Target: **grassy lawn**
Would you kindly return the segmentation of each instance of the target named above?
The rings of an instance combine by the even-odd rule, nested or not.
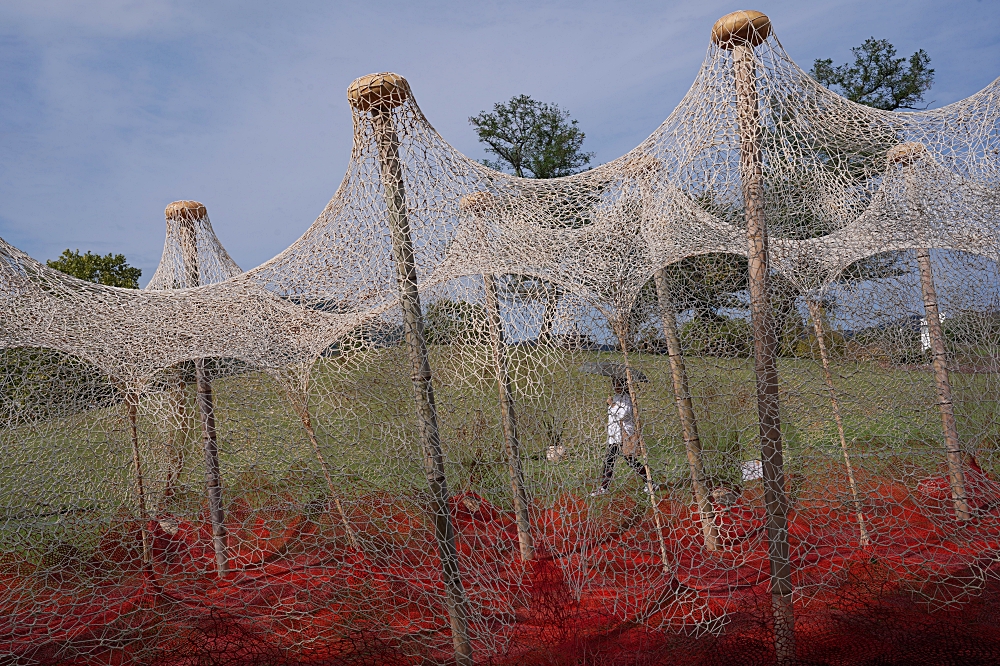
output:
[[[89,547],[116,515],[136,514],[135,478],[128,425],[123,403],[0,430],[0,551],[21,550],[56,541]],[[310,414],[340,497],[348,501],[379,490],[420,505],[427,494],[405,349],[399,347],[364,351],[318,361],[312,369],[308,391]],[[510,349],[509,364],[514,383],[526,480],[534,501],[549,505],[562,492],[584,493],[595,487],[604,454],[608,379],[580,373],[583,361],[620,358],[615,353],[572,352],[525,347]],[[266,372],[251,372],[214,381],[221,464],[227,503],[241,496],[253,505],[308,502],[330,494],[310,441],[281,384]],[[854,465],[874,473],[891,469],[898,478],[902,459],[909,475],[932,474],[945,459],[932,374],[926,370],[854,362],[835,364],[835,378]],[[441,433],[452,492],[474,490],[501,507],[510,507],[510,493],[496,391],[485,346],[430,347]],[[166,393],[150,393],[141,400],[138,425],[148,507],[195,519],[204,506],[204,464],[192,388],[187,386],[182,418]],[[686,358],[709,476],[738,483],[740,462],[759,456],[752,359]],[[787,471],[841,468],[843,458],[819,362],[810,359],[780,358],[779,365]],[[676,493],[686,493],[687,470],[666,356],[634,354],[631,362],[650,378],[639,386],[639,411],[651,469],[658,480],[674,482]],[[980,464],[992,468],[1000,432],[997,421],[995,374],[952,373],[960,436],[969,449],[980,448]],[[177,493],[163,500],[164,481],[172,464],[168,438],[184,456]],[[637,492],[639,485],[620,464],[616,478],[623,492]],[[566,459],[553,465],[544,454],[551,443],[566,446]]]

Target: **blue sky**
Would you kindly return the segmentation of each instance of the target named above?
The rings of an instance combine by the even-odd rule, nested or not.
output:
[[[1000,75],[1000,3],[991,0],[811,2],[591,2],[332,2],[260,1],[4,0],[0,5],[0,236],[42,261],[57,256],[64,248],[122,253],[149,278],[159,259],[164,234],[163,207],[175,199],[197,199],[206,204],[219,238],[244,270],[283,250],[308,227],[336,191],[349,158],[352,128],[344,91],[353,78],[376,71],[395,71],[407,77],[422,109],[444,138],[469,156],[484,156],[466,118],[520,92],[561,105],[579,120],[598,163],[613,160],[640,142],[667,116],[689,87],[705,54],[712,22],[733,9],[750,8],[767,12],[784,47],[806,70],[820,56],[847,62],[851,48],[870,36],[891,40],[902,56],[924,47],[938,73],[929,97],[935,107],[969,96]]]

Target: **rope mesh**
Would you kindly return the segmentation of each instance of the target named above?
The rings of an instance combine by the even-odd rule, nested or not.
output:
[[[1000,81],[958,103],[924,112],[887,112],[853,104],[819,85],[789,59],[762,14],[739,12],[721,19],[693,87],[659,128],[630,154],[581,174],[547,181],[519,179],[487,168],[448,146],[423,116],[406,81],[393,73],[363,77],[348,89],[355,130],[352,158],[338,192],[304,235],[275,259],[242,273],[213,233],[205,206],[184,200],[168,207],[163,259],[146,290],[101,287],[57,273],[0,240],[0,443],[0,652],[20,663],[520,663],[988,663],[1000,656],[998,559],[1000,551],[1000,428],[997,413],[1000,331],[1000,87]]]

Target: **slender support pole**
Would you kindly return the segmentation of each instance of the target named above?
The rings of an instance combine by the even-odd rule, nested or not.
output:
[[[489,318],[490,336],[505,443],[520,551],[522,562],[534,559],[534,547],[528,512],[528,500],[525,488],[519,450],[518,427],[507,361],[497,290],[494,276],[490,274],[483,275],[487,313]]]
[[[358,110],[371,112],[377,146],[403,317],[404,335],[409,355],[412,379],[418,414],[418,425],[424,456],[424,465],[431,496],[431,513],[434,521],[445,592],[445,599],[449,614],[456,660],[459,666],[472,666],[473,657],[468,628],[468,605],[460,573],[453,526],[450,518],[449,497],[432,384],[432,376],[427,353],[414,257],[399,150],[400,143],[393,125],[391,108],[403,102],[408,89],[403,78],[390,74],[365,77],[354,82],[348,91],[349,98]]]
[[[334,501],[337,510],[339,514],[347,536],[352,548],[359,549],[359,544],[335,488],[331,474],[325,458],[321,451],[306,400],[303,395],[303,403],[300,407],[293,398],[293,403],[309,439],[315,455],[319,462],[327,484],[330,494]]]
[[[775,627],[775,646],[778,664],[792,663],[795,654],[791,570],[787,516],[788,506],[785,492],[776,353],[777,344],[769,293],[768,244],[762,178],[762,155],[758,137],[760,125],[753,42],[744,39],[731,42],[735,79],[738,127],[740,136],[740,166],[747,224],[748,250],[748,271],[755,363],[756,387],[761,445],[771,590]]]
[[[215,422],[212,386],[207,376],[204,359],[195,359],[195,366],[197,393],[197,402],[203,435],[203,445],[206,462],[206,482],[217,570],[220,576],[224,576],[229,570],[227,551],[227,533],[224,522],[224,514],[222,500],[222,490]]]
[[[490,337],[491,351],[494,365],[511,486],[521,559],[527,561],[534,558],[534,547],[528,512],[529,504],[525,487],[519,449],[519,437],[515,406],[508,366],[499,299],[495,275],[483,273],[484,291]],[[489,210],[492,196],[489,192],[482,191],[462,198],[460,202],[461,207],[478,217]]]
[[[639,446],[646,478],[647,493],[650,499],[657,533],[661,557],[661,562],[665,576],[672,581],[675,576],[675,570],[673,561],[667,548],[663,530],[662,520],[659,508],[659,499],[652,481],[653,477],[648,462],[648,452],[644,442],[638,401],[628,355],[628,346],[629,332],[627,323],[621,326],[618,335],[621,345],[625,365],[627,386],[632,407],[635,431]]]
[[[671,370],[673,389],[684,440],[686,455],[689,465],[693,489],[701,520],[704,542],[706,550],[713,551],[717,549],[719,534],[705,476],[701,444],[687,378],[685,365],[677,330],[676,313],[670,296],[669,283],[666,269],[662,268],[653,273],[664,335],[666,339]]]
[[[137,417],[137,408],[138,396],[129,391],[126,400],[133,461],[136,478],[136,489],[140,520],[141,537],[142,541],[143,563],[147,564],[151,562],[151,549],[150,536],[147,529],[148,516],[138,438]]]
[[[825,381],[829,394],[843,454],[860,533],[860,545],[866,548],[870,543],[866,527],[865,518],[860,500],[849,454],[839,402],[833,382],[832,377],[822,321],[823,316],[821,305],[817,300],[807,298],[807,303],[814,327],[820,352]]]
[[[961,453],[954,410],[947,359],[929,250],[923,247],[915,252],[919,269],[921,288],[933,358],[933,367],[946,450],[949,472],[949,479],[956,519],[963,522],[972,518],[967,499]]]
[[[228,574],[229,566],[227,548],[227,533],[224,521],[224,514],[222,498],[222,485],[219,461],[212,386],[205,369],[205,359],[195,359],[196,393],[196,400],[202,432],[203,447],[206,461],[206,483],[217,570],[220,577]],[[179,214],[181,244],[188,288],[200,285],[195,224],[198,209],[183,209]]]
[[[961,452],[954,409],[947,358],[929,249],[920,247],[916,252],[922,294],[932,353],[932,362],[944,437],[950,484],[955,516],[958,521],[965,521],[972,518],[966,491]],[[914,212],[916,228],[926,228],[926,212],[916,181],[916,164],[923,159],[928,159],[926,147],[920,142],[906,142],[891,148],[886,155],[889,164],[899,164],[902,169],[908,199]]]
[[[170,372],[169,380],[171,385],[168,389],[168,397],[174,412],[174,416],[177,420],[177,428],[171,427],[168,422],[167,449],[169,460],[169,467],[163,493],[163,500],[164,504],[172,497],[179,483],[180,475],[183,469],[185,455],[187,424],[187,415],[185,407],[185,396],[186,386],[178,368],[174,368]]]

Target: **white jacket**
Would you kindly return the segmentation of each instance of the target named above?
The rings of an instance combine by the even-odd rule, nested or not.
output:
[[[635,431],[635,425],[632,402],[628,395],[614,395],[612,404],[608,406],[608,443],[614,445],[620,445],[622,442],[622,427],[627,435],[632,435]]]

